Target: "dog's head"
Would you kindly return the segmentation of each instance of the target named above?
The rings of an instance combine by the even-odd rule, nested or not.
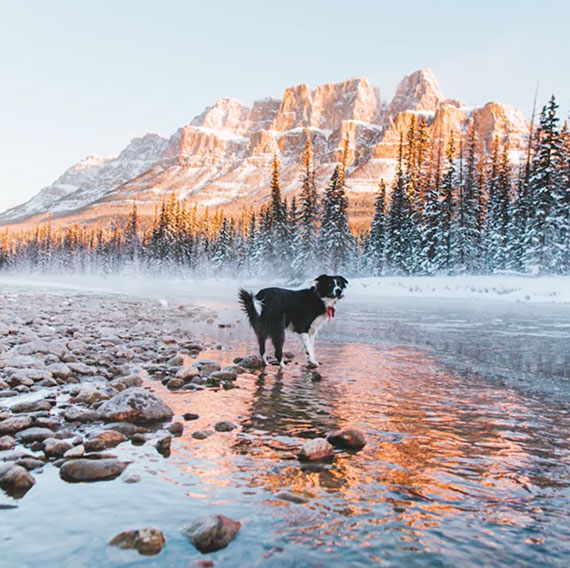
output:
[[[324,274],[315,279],[315,289],[318,295],[322,298],[328,298],[336,300],[342,298],[344,290],[349,282],[343,277],[338,275],[332,276]]]

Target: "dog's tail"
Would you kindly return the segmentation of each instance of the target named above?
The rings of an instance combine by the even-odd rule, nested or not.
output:
[[[252,293],[245,290],[246,289],[240,288],[238,295],[239,301],[241,305],[243,310],[247,315],[249,321],[252,327],[255,329],[258,327],[259,315],[256,310],[254,303],[254,298]]]

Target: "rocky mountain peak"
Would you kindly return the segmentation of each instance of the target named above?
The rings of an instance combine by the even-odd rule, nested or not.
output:
[[[403,78],[397,87],[395,95],[389,106],[388,115],[391,119],[397,114],[406,110],[425,111],[435,112],[439,104],[444,98],[434,74],[429,68],[423,68]]]
[[[207,108],[190,122],[190,125],[218,130],[226,130],[236,134],[242,134],[244,130],[244,124],[247,120],[250,109],[234,99],[230,98],[223,98],[217,100],[213,106]]]

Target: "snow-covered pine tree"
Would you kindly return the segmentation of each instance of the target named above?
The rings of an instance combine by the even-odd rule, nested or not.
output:
[[[499,143],[497,139],[494,144],[493,157],[489,179],[489,185],[487,207],[488,211],[485,230],[486,266],[487,270],[491,272],[507,268],[508,241],[511,215],[512,172],[508,154],[508,143],[504,144],[502,151],[499,150]]]
[[[527,220],[524,238],[523,264],[527,270],[544,273],[557,271],[556,243],[557,239],[556,200],[560,179],[558,175],[557,168],[560,164],[559,158],[562,154],[559,133],[557,129],[558,120],[556,113],[558,106],[553,95],[541,112],[539,128],[537,134],[537,145],[531,168],[529,183],[529,196],[533,206],[530,216]]]
[[[317,258],[317,228],[319,211],[318,206],[318,198],[314,175],[313,160],[310,137],[308,133],[305,149],[302,155],[303,175],[300,199],[300,215],[298,231],[294,249],[293,272],[298,276],[304,276],[314,270]]]
[[[270,271],[274,272],[274,266],[271,265],[271,261],[274,257],[274,239],[271,214],[268,208],[263,204],[259,214],[260,219],[259,224],[259,228],[256,240],[256,246],[252,260],[252,266],[255,274],[261,275]]]
[[[449,273],[453,267],[453,247],[454,243],[453,226],[453,219],[456,207],[455,191],[456,185],[456,169],[454,161],[455,157],[455,143],[454,134],[452,130],[448,143],[446,154],[446,170],[441,183],[441,190],[440,199],[441,215],[440,236],[438,239],[439,245],[437,253],[439,257],[438,266]]]
[[[374,215],[369,233],[364,240],[362,251],[364,257],[362,262],[363,268],[369,275],[379,276],[383,273],[385,250],[386,212],[386,188],[383,178],[379,183],[379,188],[375,200],[375,206]]]
[[[558,230],[559,234],[558,238],[559,260],[558,272],[565,274],[570,273],[570,132],[567,121],[565,122],[560,134],[562,152],[559,171],[560,179],[558,186],[557,205],[556,204]]]
[[[268,260],[279,273],[283,275],[289,273],[291,260],[289,255],[290,251],[287,240],[288,235],[287,220],[287,211],[285,203],[282,196],[279,174],[279,162],[275,154],[272,165],[271,192],[268,211],[273,237],[273,244],[271,256]]]
[[[224,215],[221,227],[213,246],[212,264],[215,272],[219,274],[225,272],[229,273],[231,269],[230,265],[233,257],[233,238],[229,222]]]
[[[477,174],[478,157],[477,152],[478,141],[475,120],[469,126],[465,147],[465,164],[459,198],[456,246],[457,248],[456,255],[458,267],[472,273],[481,270],[481,225],[483,214],[481,210],[482,201],[482,191]]]
[[[342,166],[336,166],[326,191],[323,206],[323,215],[319,237],[319,250],[323,260],[323,269],[330,270],[337,272],[348,267],[351,261],[354,248],[354,239],[349,230],[347,216],[348,200],[345,186],[343,182]]]
[[[400,135],[398,160],[395,179],[391,194],[386,230],[386,263],[390,271],[395,274],[409,274],[411,270],[414,233],[412,208],[408,196],[407,185],[408,181],[403,166],[403,137]]]

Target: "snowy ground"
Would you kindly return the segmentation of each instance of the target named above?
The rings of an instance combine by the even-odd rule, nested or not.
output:
[[[470,276],[461,276],[354,278],[350,280],[349,295],[360,300],[383,298],[402,298],[407,297],[533,303],[570,304],[570,276],[546,276],[540,277],[513,275]],[[52,289],[61,288],[84,292],[113,292],[155,297],[197,296],[201,299],[215,301],[226,298],[229,290],[235,291],[240,285],[256,290],[263,286],[276,285],[293,288],[300,288],[310,285],[310,281],[294,284],[281,280],[246,280],[225,278],[202,280],[175,278],[152,278],[133,276],[112,276],[108,277],[55,275],[49,276],[29,274],[0,274],[0,293],[5,286],[16,286]]]

